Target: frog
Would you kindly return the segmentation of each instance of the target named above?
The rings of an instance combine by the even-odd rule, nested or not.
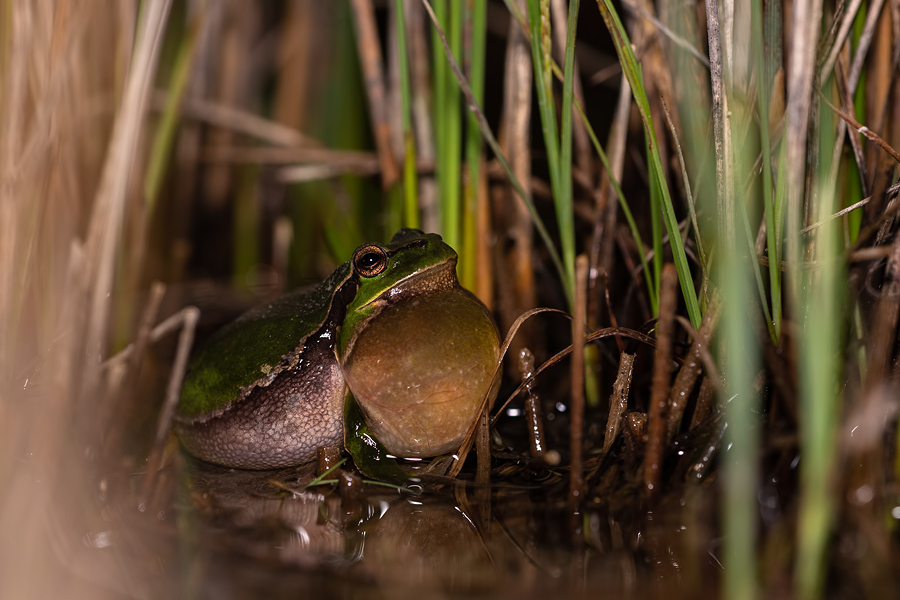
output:
[[[499,377],[500,335],[490,310],[472,293],[461,286],[456,273],[457,253],[437,234],[401,228],[387,244],[364,243],[320,285],[291,293],[251,310],[216,332],[199,348],[190,361],[174,419],[174,430],[186,452],[199,459],[231,468],[270,469],[294,466],[315,460],[318,448],[341,446],[360,431],[358,424],[349,424],[347,415],[361,413],[367,445],[374,442],[391,457],[420,459],[452,452],[461,442],[483,406],[496,398]]]

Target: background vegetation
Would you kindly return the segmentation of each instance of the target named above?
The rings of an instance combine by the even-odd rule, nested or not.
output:
[[[191,340],[170,332],[170,314],[193,323],[200,308],[198,336],[254,304],[325,276],[362,242],[385,241],[402,225],[438,232],[460,253],[459,278],[493,310],[503,333],[527,310],[546,305],[576,314],[575,331],[622,327],[592,347],[576,335],[572,375],[546,372],[543,404],[566,413],[548,432],[586,525],[598,508],[629,503],[649,509],[692,497],[677,519],[704,527],[665,561],[635,540],[621,544],[632,560],[690,595],[706,589],[710,565],[721,596],[896,596],[900,547],[897,326],[900,305],[900,243],[895,224],[900,133],[900,6],[898,0],[698,2],[515,0],[370,0],[255,2],[235,0],[8,0],[2,3],[0,61],[0,483],[0,583],[3,597],[60,592],[76,576],[83,596],[104,588],[109,564],[79,559],[68,538],[95,516],[112,474],[156,470],[167,431],[156,427],[172,362]],[[573,341],[557,315],[527,320],[512,343],[506,377],[520,380],[519,351],[529,347],[541,361]],[[604,544],[576,522],[573,538],[602,554]],[[651,335],[655,351],[635,348],[636,331]],[[137,496],[146,511],[155,486],[148,484]],[[162,339],[162,350],[145,359],[146,349]],[[104,363],[131,343],[127,356]]]

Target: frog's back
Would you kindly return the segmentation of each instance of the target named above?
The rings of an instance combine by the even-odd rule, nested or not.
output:
[[[278,374],[296,365],[306,339],[323,325],[328,316],[335,291],[348,279],[350,271],[349,262],[338,267],[330,277],[315,287],[288,294],[270,303],[253,309],[217,332],[196,353],[192,359],[184,383],[178,410],[178,419],[183,422],[208,419],[222,413],[235,403],[248,396],[254,388],[268,386]]]

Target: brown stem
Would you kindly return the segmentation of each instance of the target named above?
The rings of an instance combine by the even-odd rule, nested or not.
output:
[[[575,272],[576,278],[574,316],[572,324],[573,349],[571,363],[571,388],[572,399],[570,410],[570,464],[571,470],[569,492],[569,506],[571,515],[577,513],[583,493],[583,427],[585,398],[584,387],[584,346],[585,340],[584,331],[586,324],[586,292],[588,268],[588,259],[584,254],[576,258]]]
[[[351,5],[358,36],[357,43],[369,104],[369,108],[376,145],[382,169],[382,185],[385,190],[389,189],[397,180],[399,176],[398,168],[391,151],[390,136],[390,125],[387,118],[386,96],[381,53],[374,13],[374,8],[371,0],[352,0]]]
[[[543,460],[545,453],[545,448],[542,412],[540,400],[534,391],[533,383],[528,383],[526,387],[525,409],[526,421],[532,457]],[[527,348],[523,348],[519,355],[519,362],[522,379],[524,381],[532,377],[535,370],[533,354]]]
[[[608,453],[619,431],[623,415],[627,409],[628,397],[632,380],[634,364],[636,355],[621,351],[617,375],[609,402],[609,413],[602,452],[603,456]]]
[[[183,324],[179,339],[175,358],[163,406],[160,413],[154,445],[148,460],[147,467],[141,489],[140,504],[145,504],[153,488],[162,459],[171,428],[176,406],[178,402],[200,312],[196,307],[186,307],[180,314]]]
[[[700,339],[695,339],[682,367],[679,372],[672,386],[669,400],[670,410],[667,416],[666,437],[666,444],[670,443],[673,438],[682,419],[690,394],[702,372],[703,361],[701,354],[701,347],[707,346],[716,328],[721,311],[721,299],[716,293],[710,303],[699,332]]]
[[[657,341],[654,365],[649,418],[648,444],[644,464],[644,492],[646,497],[652,498],[658,495],[660,486],[666,437],[666,418],[672,366],[672,340],[674,315],[677,307],[677,295],[678,281],[677,272],[673,264],[667,263],[663,268],[661,275],[659,318],[657,325]]]

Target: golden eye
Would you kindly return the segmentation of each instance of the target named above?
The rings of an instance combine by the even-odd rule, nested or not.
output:
[[[388,256],[385,249],[375,244],[363,245],[355,251],[352,262],[355,270],[363,277],[373,277],[381,273],[387,265]]]

